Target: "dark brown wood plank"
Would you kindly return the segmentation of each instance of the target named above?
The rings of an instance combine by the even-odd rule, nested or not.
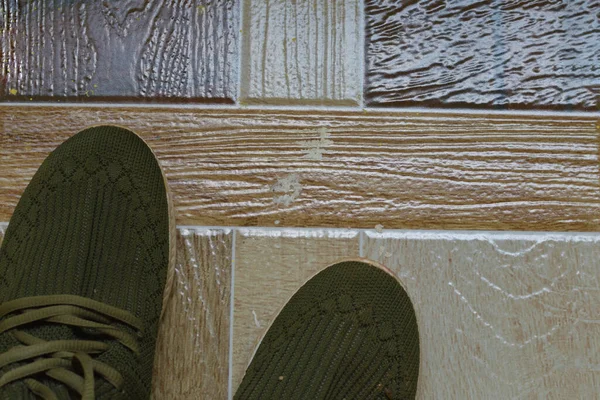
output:
[[[387,228],[594,231],[600,227],[600,164],[598,159],[600,126],[595,117],[563,114],[541,116],[473,114],[259,110],[209,110],[182,108],[64,107],[4,106],[0,110],[0,220],[7,221],[23,190],[46,155],[63,141],[83,128],[97,124],[118,124],[137,131],[155,150],[166,171],[175,199],[179,224],[235,226],[306,226],[372,228],[379,224]]]
[[[237,92],[239,20],[239,4],[236,0],[112,1],[33,0],[29,1],[0,0],[0,100],[8,101],[39,100],[77,100],[84,101],[113,99],[143,101],[162,101],[171,100],[233,102]]]
[[[366,99],[370,106],[427,106],[582,109],[594,109],[599,106],[600,82],[600,2],[596,0],[522,0],[512,1],[490,0],[479,1],[461,0],[452,1],[438,0],[411,1],[405,0],[366,0]]]

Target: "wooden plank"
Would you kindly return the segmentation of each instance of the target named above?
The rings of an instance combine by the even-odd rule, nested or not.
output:
[[[398,275],[414,303],[420,330],[421,364],[417,398],[496,399],[520,398],[527,399],[594,399],[600,391],[600,281],[597,276],[600,265],[600,234],[523,234],[438,232],[384,232],[370,232],[365,235],[365,255],[386,265]]]
[[[178,230],[176,276],[175,285],[160,328],[156,352],[153,386],[153,399],[228,399],[230,310],[232,230],[182,228]]]
[[[233,0],[146,1],[112,2],[103,1],[39,0],[24,1],[4,0],[0,2],[0,100],[102,100],[111,99],[143,101],[147,99],[162,101],[168,99],[233,102],[237,92],[239,17],[239,4]]]
[[[0,221],[7,221],[26,185],[46,155],[59,144],[82,128],[95,124],[110,123],[129,127],[144,137],[156,152],[165,169],[175,197],[179,224],[218,226],[301,226],[372,228],[378,224],[391,228],[520,230],[553,231],[595,231],[600,227],[600,164],[598,158],[599,129],[595,117],[563,114],[542,116],[449,114],[442,113],[230,110],[208,110],[177,108],[18,107],[0,106]]]
[[[324,268],[342,258],[359,256],[359,232],[354,230],[334,230],[312,229],[308,230],[282,229],[275,230],[253,229],[241,229],[236,231],[236,244],[234,296],[233,367],[232,387],[235,392],[240,383],[259,342],[280,310],[294,293],[311,277]]]
[[[366,0],[366,81],[365,96],[370,106],[411,105],[466,107],[594,109],[600,105],[598,93],[600,78],[600,34],[597,10],[598,0],[554,1],[545,0],[504,2],[500,1],[392,1]]]
[[[363,33],[360,13],[362,6],[361,0],[324,0],[306,1],[284,0],[245,0],[244,6],[241,97],[243,102],[269,104],[298,103],[348,105],[357,105],[362,94]]]

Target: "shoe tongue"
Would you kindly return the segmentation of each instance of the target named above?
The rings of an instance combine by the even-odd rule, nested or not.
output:
[[[66,340],[77,340],[82,338],[77,336],[73,327],[61,324],[45,323],[39,323],[28,326],[18,327],[19,330],[30,334],[45,341]]]

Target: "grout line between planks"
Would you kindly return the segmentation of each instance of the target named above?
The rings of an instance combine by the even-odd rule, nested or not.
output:
[[[558,236],[572,238],[584,236],[589,237],[595,237],[600,236],[600,232],[572,231],[509,231],[487,230],[440,230],[412,229],[383,229],[380,233],[376,229],[362,228],[351,229],[345,228],[317,227],[246,227],[232,226],[188,225],[177,225],[177,229],[200,229],[233,230],[233,243],[235,243],[237,233],[241,229],[252,231],[281,232],[290,231],[307,231],[322,230],[340,232],[356,232],[364,234],[370,233],[384,235],[420,235],[424,238],[438,236],[479,236],[491,234],[500,237],[509,237],[513,238],[518,237],[538,236],[542,235],[548,238]],[[0,222],[0,228],[7,228],[8,222]],[[232,250],[232,264],[235,251],[235,246]]]
[[[237,64],[237,83],[235,105],[236,107],[240,107],[240,103],[242,94],[242,81],[243,55],[243,35],[247,33],[244,30],[244,8],[245,0],[239,1],[238,16],[238,23],[237,30],[238,28],[237,36],[238,34],[237,53],[238,57]]]
[[[365,233],[364,231],[360,231],[359,234],[359,255],[362,259],[364,256],[364,237]]]
[[[363,0],[358,0],[358,14],[359,22],[358,20],[359,27],[360,37],[358,45],[361,53],[359,59],[363,61],[359,63],[359,72],[360,76],[359,91],[359,100],[358,105],[361,109],[365,110],[365,102],[366,70],[367,57],[366,42],[366,24],[365,5]]]
[[[229,330],[229,358],[228,362],[229,366],[228,381],[228,399],[233,400],[233,390],[232,386],[233,380],[233,344],[234,322],[234,303],[235,281],[235,271],[236,247],[237,229],[233,228],[232,233],[231,268],[231,276],[230,299],[230,307]]]
[[[261,111],[265,110],[287,112],[285,111],[320,112],[326,111],[331,112],[337,111],[356,112],[362,112],[362,115],[371,115],[395,113],[402,114],[408,114],[423,113],[422,118],[431,115],[468,115],[499,116],[544,117],[571,117],[600,118],[600,111],[568,111],[546,110],[509,110],[487,109],[453,108],[400,107],[381,107],[377,108],[369,107],[361,108],[360,106],[298,105],[246,105],[242,106],[235,104],[212,104],[204,103],[190,104],[184,103],[180,104],[174,103],[165,104],[157,103],[100,102],[82,103],[70,102],[63,103],[31,102],[0,102],[0,109],[17,107],[26,108],[46,107],[51,108],[93,108],[112,109],[116,108],[139,109],[160,109],[193,110]]]
[[[251,227],[229,226],[212,226],[190,225],[178,225],[177,229],[231,229],[236,231],[243,230],[254,232],[258,231],[271,232],[300,231],[312,231],[319,230],[339,232],[354,232],[367,234],[388,235],[418,235],[425,237],[443,236],[447,237],[454,236],[461,236],[480,237],[486,235],[492,234],[499,237],[520,237],[539,236],[554,237],[558,235],[562,237],[595,236],[600,236],[600,232],[572,231],[510,231],[488,230],[451,230],[403,229],[383,229],[380,233],[377,229],[371,228],[346,228],[316,227]]]
[[[237,234],[241,229],[253,232],[259,231],[270,232],[301,231],[312,231],[319,230],[339,232],[356,232],[360,234],[395,235],[418,235],[423,237],[423,239],[443,236],[448,238],[452,235],[455,239],[457,236],[470,237],[480,237],[491,234],[499,238],[527,238],[533,236],[545,236],[545,239],[556,237],[566,238],[589,237],[600,237],[600,232],[586,231],[510,231],[488,230],[440,230],[412,229],[383,229],[380,233],[376,229],[366,228],[342,228],[320,227],[246,227],[232,226],[188,225],[177,225],[177,229],[233,230],[232,247],[235,243]],[[0,222],[0,228],[7,228],[8,222]],[[232,250],[232,267],[234,264],[235,246]]]

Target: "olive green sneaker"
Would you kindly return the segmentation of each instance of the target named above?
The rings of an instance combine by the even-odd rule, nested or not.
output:
[[[288,302],[277,317],[263,339],[235,395],[235,399],[361,399],[414,399],[416,395],[419,366],[419,337],[415,313],[408,295],[395,277],[383,267],[361,261],[345,261],[329,267],[308,281]]]
[[[174,257],[173,220],[164,177],[155,156],[142,139],[126,129],[108,126],[99,126],[82,131],[59,146],[43,163],[29,184],[13,214],[0,250],[0,399],[149,399],[155,346],[168,268]]]

